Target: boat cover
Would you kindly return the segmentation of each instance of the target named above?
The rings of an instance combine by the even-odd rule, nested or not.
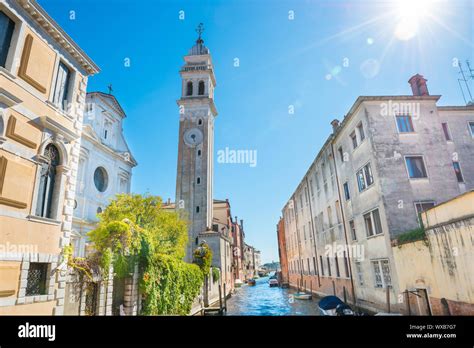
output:
[[[327,296],[323,298],[322,298],[319,303],[318,305],[321,309],[326,310],[335,309],[338,305],[343,304],[344,304],[344,302],[336,296]]]

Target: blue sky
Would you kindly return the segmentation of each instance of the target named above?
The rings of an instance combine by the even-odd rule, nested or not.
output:
[[[261,250],[263,261],[278,260],[276,225],[283,206],[298,184],[332,129],[329,122],[335,118],[342,119],[359,95],[386,95],[411,94],[407,79],[417,72],[427,77],[430,94],[442,94],[441,105],[464,104],[458,85],[458,68],[452,65],[454,60],[474,59],[473,49],[474,18],[472,1],[409,0],[401,11],[399,1],[360,1],[202,0],[191,1],[57,0],[39,0],[41,4],[49,13],[101,68],[101,73],[89,79],[88,91],[106,91],[107,84],[112,83],[114,92],[127,114],[124,131],[133,154],[139,163],[133,174],[132,191],[142,193],[147,192],[174,200],[175,188],[179,117],[176,101],[180,96],[181,83],[178,71],[183,63],[183,58],[196,39],[195,28],[200,21],[205,25],[204,39],[212,54],[217,82],[215,101],[219,113],[215,126],[215,149],[257,150],[257,166],[215,163],[215,198],[230,200],[233,215],[243,219],[247,242]],[[123,64],[127,57],[131,64],[129,68]],[[181,9],[185,15],[184,21],[179,18]],[[234,66],[235,58],[239,60],[239,67]],[[295,114],[288,113],[292,104]],[[76,19],[69,19],[73,10]],[[424,8],[415,7],[421,2]]]

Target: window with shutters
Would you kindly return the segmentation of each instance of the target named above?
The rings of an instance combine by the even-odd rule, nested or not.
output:
[[[6,62],[11,44],[13,32],[15,27],[15,23],[2,11],[0,11],[0,66],[5,67]]]
[[[61,61],[59,64],[54,87],[53,103],[59,107],[63,110],[67,110],[67,106],[69,94],[69,85],[71,77],[71,72],[69,68]]]

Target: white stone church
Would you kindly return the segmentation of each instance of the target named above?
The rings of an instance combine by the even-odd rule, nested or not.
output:
[[[130,151],[123,134],[122,123],[126,115],[116,98],[111,94],[99,92],[87,93],[86,102],[86,109],[83,128],[74,207],[73,226],[71,239],[75,256],[85,257],[87,240],[86,233],[95,228],[98,221],[98,216],[118,193],[130,193],[132,170],[137,164]]]

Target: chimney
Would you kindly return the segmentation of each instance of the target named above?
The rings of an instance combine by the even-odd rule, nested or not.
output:
[[[428,96],[429,94],[426,82],[428,81],[422,76],[423,75],[417,74],[410,78],[408,82],[410,85],[412,90],[413,96]]]
[[[241,227],[243,230],[243,219],[241,219],[240,222]]]
[[[333,119],[335,120],[331,121],[331,124],[333,128],[333,132],[334,134],[339,126],[339,120],[337,119]]]

